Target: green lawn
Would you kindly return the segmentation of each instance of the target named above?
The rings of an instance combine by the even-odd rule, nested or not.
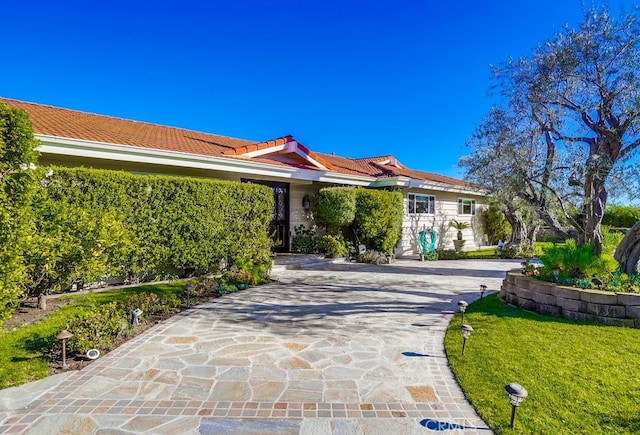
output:
[[[640,379],[640,330],[581,323],[536,314],[502,304],[495,294],[469,305],[464,321],[474,328],[463,357],[461,351],[460,314],[456,314],[448,329],[445,339],[445,346],[451,366],[466,395],[479,414],[497,434],[625,434],[640,433]],[[504,387],[511,382],[518,382],[528,390],[529,395],[518,408],[515,431],[509,427],[511,409]]]
[[[176,295],[184,290],[184,282],[176,282],[167,284],[153,284],[119,289],[101,292],[69,296],[72,303],[54,310],[40,322],[12,331],[0,331],[0,389],[15,386],[46,377],[49,372],[47,353],[52,346],[56,345],[55,335],[65,327],[67,317],[72,313],[87,309],[93,304],[101,304],[120,300],[132,294],[144,292],[155,292],[158,296],[171,295]]]

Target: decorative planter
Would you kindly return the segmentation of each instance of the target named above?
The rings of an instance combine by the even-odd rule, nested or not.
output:
[[[465,243],[465,241],[463,240],[453,240],[454,247],[457,252],[460,252],[462,249]]]
[[[502,301],[525,309],[543,314],[566,318],[581,321],[597,321],[608,325],[632,327],[640,328],[640,294],[615,293],[611,292],[562,286],[522,275],[518,269],[506,273],[499,296]]]

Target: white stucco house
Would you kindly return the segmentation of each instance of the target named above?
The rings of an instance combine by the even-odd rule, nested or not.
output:
[[[482,244],[484,231],[477,217],[487,200],[479,188],[457,179],[407,168],[390,155],[364,158],[351,158],[314,152],[290,136],[259,142],[89,113],[10,99],[0,98],[6,105],[28,111],[37,138],[42,142],[40,163],[44,165],[79,166],[127,171],[137,173],[189,176],[262,183],[272,187],[276,200],[272,226],[281,242],[280,250],[288,252],[294,227],[301,224],[312,225],[312,216],[308,209],[308,196],[327,186],[358,186],[372,188],[395,188],[404,195],[404,214],[402,236],[395,253],[400,256],[419,255],[418,234],[422,228],[433,228],[437,234],[439,248],[452,249],[456,231],[448,225],[453,219],[471,224],[470,228],[463,231],[465,250],[475,249]]]

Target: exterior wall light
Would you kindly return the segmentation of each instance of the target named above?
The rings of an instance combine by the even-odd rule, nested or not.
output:
[[[524,387],[517,383],[511,383],[506,385],[505,389],[507,392],[512,407],[511,424],[511,428],[514,428],[515,421],[516,409],[528,394]]]
[[[305,194],[302,199],[302,206],[305,211],[309,211],[311,203],[309,194]]]
[[[467,340],[470,336],[473,329],[470,325],[463,324],[461,327],[461,331],[463,339],[462,351],[462,355],[464,355]]]
[[[66,330],[62,330],[61,332],[56,335],[56,339],[61,340],[62,340],[62,369],[66,371],[69,367],[66,362],[66,339],[73,337],[73,334]]]
[[[468,304],[466,301],[462,300],[458,302],[459,309],[460,313],[461,311],[462,317],[461,323],[464,324],[464,317]]]

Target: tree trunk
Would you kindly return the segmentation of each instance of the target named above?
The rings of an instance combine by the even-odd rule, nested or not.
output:
[[[583,244],[590,244],[594,247],[593,252],[596,255],[601,254],[603,241],[601,230],[601,224],[608,197],[608,193],[605,184],[606,176],[602,176],[597,170],[586,174],[585,181],[585,189],[586,207],[584,221],[584,229],[579,241]]]
[[[38,307],[38,309],[42,310],[46,310],[47,308],[47,298],[45,294],[43,293],[41,293],[38,297],[37,301]]]
[[[509,248],[519,250],[521,250],[523,245],[527,240],[527,234],[525,222],[523,220],[519,215],[516,208],[511,205],[507,205],[505,212],[504,210],[505,217],[512,228],[512,232],[509,240],[505,246],[505,248]]]
[[[533,223],[532,222],[527,230],[528,247],[533,247],[535,242],[537,238],[537,233],[538,233],[540,229],[540,225]]]
[[[630,228],[620,244],[617,248],[614,255],[620,266],[620,270],[622,273],[633,274],[640,274],[640,221]]]

